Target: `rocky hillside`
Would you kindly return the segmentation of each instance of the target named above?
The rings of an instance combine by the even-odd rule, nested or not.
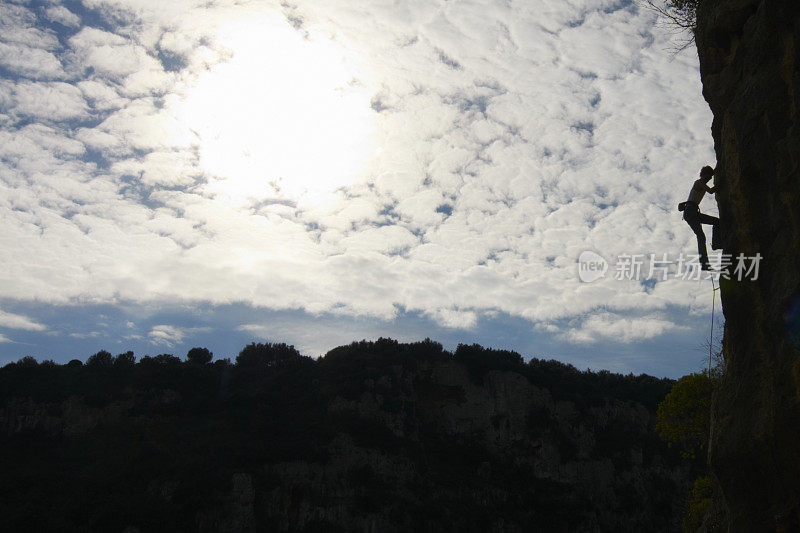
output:
[[[167,355],[132,363],[132,356],[94,357],[84,366],[77,361],[62,366],[26,360],[0,369],[0,492],[0,529],[7,531],[381,531],[677,531],[684,499],[692,477],[691,467],[660,442],[653,431],[655,408],[673,382],[646,376],[583,372],[558,362],[533,360],[525,364],[517,353],[461,345],[453,354],[431,341],[406,345],[385,339],[337,348],[316,362],[283,345],[250,345],[235,362],[184,362]]]
[[[726,322],[724,349],[726,372],[715,402],[710,462],[721,487],[732,531],[800,530],[800,330],[800,116],[800,3],[796,0],[702,0],[699,6],[697,40],[704,94],[714,114],[713,133],[718,164],[717,199],[725,236],[724,253],[763,256],[758,281],[731,281],[722,284],[722,301]]]

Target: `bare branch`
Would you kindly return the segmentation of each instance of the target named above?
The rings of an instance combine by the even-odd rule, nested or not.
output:
[[[666,26],[681,34],[688,35],[688,38],[678,43],[673,50],[676,55],[693,45],[695,41],[696,19],[697,7],[700,0],[638,0],[638,3],[644,8],[656,13]]]
[[[655,12],[660,16],[667,20],[668,24],[672,25],[685,30],[690,30],[693,32],[696,27],[696,15],[698,0],[640,0],[640,3],[646,8]]]

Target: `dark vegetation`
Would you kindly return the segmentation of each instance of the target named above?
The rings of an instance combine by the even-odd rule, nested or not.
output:
[[[234,360],[214,360],[205,348],[192,348],[184,361],[168,353],[136,361],[131,351],[114,356],[105,351],[61,365],[28,357],[0,368],[0,528],[5,531],[121,531],[130,525],[142,531],[302,530],[311,531],[363,530],[367,519],[400,530],[449,530],[486,531],[505,523],[499,530],[574,530],[588,527],[617,528],[636,523],[638,530],[670,530],[677,524],[673,504],[688,490],[672,472],[688,464],[659,441],[652,426],[635,429],[619,411],[643,405],[654,421],[656,407],[674,384],[670,379],[585,371],[556,361],[524,360],[518,353],[462,345],[452,354],[431,340],[409,344],[382,339],[339,347],[316,361],[283,344],[248,344]],[[457,431],[442,425],[442,417],[488,386],[488,376],[498,370],[523,376],[529,384],[548,391],[553,400],[526,409],[527,428],[519,435],[493,441],[486,434],[504,435],[510,414],[497,410],[489,426]],[[543,472],[541,447],[550,439],[559,445],[560,461],[583,461],[587,465],[607,464],[618,473],[607,491],[594,493],[596,481],[568,481]],[[462,384],[437,378],[436,369],[465,369],[468,379]],[[580,418],[558,419],[552,402],[571,402]],[[586,427],[595,443],[590,449],[579,443],[578,423]],[[631,450],[638,450],[643,459],[632,462]],[[379,402],[379,408],[369,412],[369,402]],[[305,474],[292,473],[297,463]]]
[[[656,430],[669,447],[679,450],[682,457],[693,460],[697,468],[699,475],[688,494],[682,522],[682,530],[686,532],[696,532],[703,526],[707,532],[722,531],[719,514],[713,503],[714,495],[714,481],[708,472],[707,457],[711,425],[711,412],[712,396],[724,371],[724,361],[718,356],[718,363],[714,369],[684,376],[678,380],[658,407]]]

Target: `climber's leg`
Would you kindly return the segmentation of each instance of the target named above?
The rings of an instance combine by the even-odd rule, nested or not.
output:
[[[721,242],[722,241],[721,236],[719,229],[719,218],[715,217],[705,214],[699,213],[699,219],[702,224],[712,225],[712,241],[711,246],[714,251],[722,247]]]
[[[722,249],[722,236],[719,223],[719,220],[712,225],[712,241],[711,246],[713,250]]]
[[[698,213],[698,216],[699,220],[702,224],[713,225],[718,223],[719,219],[716,217],[709,215],[701,213]]]
[[[710,217],[707,215],[701,215],[696,207],[687,206],[684,212],[684,219],[689,225],[697,237],[699,258],[700,259],[701,267],[706,270],[710,268],[708,259],[706,243],[706,238],[702,228],[701,217],[705,216],[715,220],[715,217]]]

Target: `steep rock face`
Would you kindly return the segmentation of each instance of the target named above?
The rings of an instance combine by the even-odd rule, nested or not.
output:
[[[797,114],[800,107],[800,3],[795,0],[703,0],[698,11],[697,41],[704,95],[714,115],[712,130],[717,157],[717,198],[724,235],[724,253],[763,256],[757,281],[722,281],[722,302],[726,323],[723,347],[726,371],[715,399],[710,457],[712,469],[720,482],[732,530],[769,530],[786,526],[800,527],[800,359],[797,312],[800,283],[800,131]]]

